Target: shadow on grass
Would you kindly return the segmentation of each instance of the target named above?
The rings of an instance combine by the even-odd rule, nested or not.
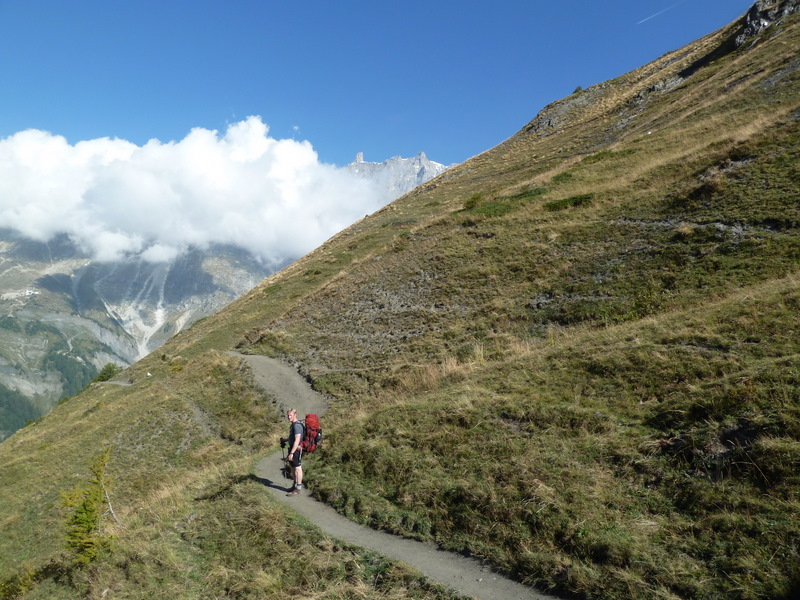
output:
[[[285,477],[276,481],[268,478],[258,476],[254,474],[250,474],[246,477],[243,477],[242,480],[249,480],[257,482],[265,486],[266,487],[280,491],[284,491],[288,492],[293,482],[293,480],[284,473]]]
[[[293,481],[287,477],[282,478],[278,480],[274,480],[256,475],[251,473],[251,474],[237,476],[229,479],[224,486],[210,493],[195,497],[195,501],[212,501],[227,496],[235,486],[251,481],[272,489],[284,492],[288,492]]]

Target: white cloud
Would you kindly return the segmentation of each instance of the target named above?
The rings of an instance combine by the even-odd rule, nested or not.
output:
[[[321,163],[309,142],[270,138],[267,125],[257,116],[229,125],[224,134],[200,128],[193,129],[182,141],[165,143],[154,139],[140,147],[124,140],[104,138],[69,144],[63,137],[38,130],[28,130],[0,140],[0,226],[14,229],[31,238],[43,241],[65,232],[98,260],[116,260],[133,254],[154,262],[172,259],[186,247],[217,243],[241,245],[274,266],[303,255],[337,232],[391,200],[372,183],[334,166]]]

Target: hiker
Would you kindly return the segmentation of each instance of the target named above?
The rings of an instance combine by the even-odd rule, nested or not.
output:
[[[296,409],[290,409],[287,413],[287,417],[291,424],[288,440],[289,448],[289,452],[287,459],[291,468],[293,484],[286,496],[295,496],[301,494],[303,477],[302,464],[302,449],[300,446],[304,433],[303,423],[298,420]]]

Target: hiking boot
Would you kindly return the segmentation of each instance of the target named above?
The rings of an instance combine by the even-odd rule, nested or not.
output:
[[[299,489],[295,487],[294,487],[290,489],[290,491],[285,495],[290,496],[297,496],[301,494],[301,489]]]

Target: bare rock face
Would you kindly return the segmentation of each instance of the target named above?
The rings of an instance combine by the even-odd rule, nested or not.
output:
[[[800,10],[800,0],[758,0],[751,8],[743,19],[742,27],[739,33],[734,38],[737,47],[745,43],[748,39],[756,36],[776,21]]]
[[[157,348],[168,339],[200,318],[213,314],[263,280],[272,271],[243,249],[221,246],[188,251],[171,262],[153,263],[138,259],[107,263],[93,261],[64,235],[47,242],[35,242],[7,230],[0,232],[0,410],[0,441],[28,420],[46,412],[62,397],[72,395],[87,385],[106,364],[128,365]]]

